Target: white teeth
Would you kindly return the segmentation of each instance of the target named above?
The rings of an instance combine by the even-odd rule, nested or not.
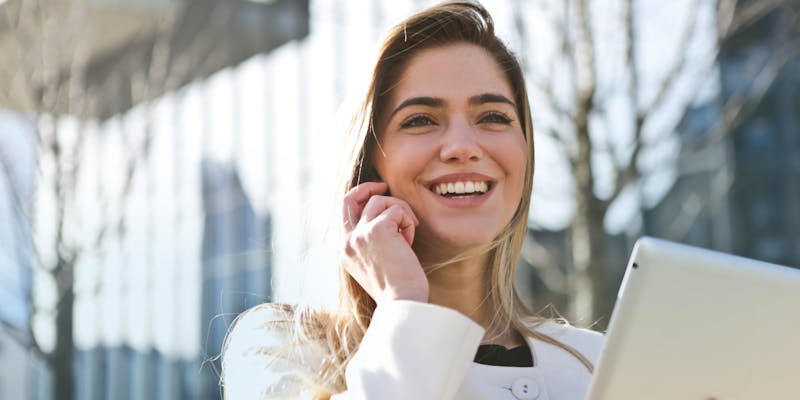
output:
[[[456,182],[442,183],[434,186],[434,190],[438,195],[455,194],[461,194],[484,193],[488,191],[488,182],[472,181],[460,181]]]

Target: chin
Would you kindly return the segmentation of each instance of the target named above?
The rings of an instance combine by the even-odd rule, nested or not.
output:
[[[486,224],[448,224],[444,226],[432,226],[429,232],[422,233],[422,240],[428,240],[433,244],[450,248],[465,250],[476,247],[488,245],[499,235],[502,227],[487,227]]]

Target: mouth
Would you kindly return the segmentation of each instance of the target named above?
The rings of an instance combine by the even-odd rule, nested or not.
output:
[[[432,184],[429,187],[430,190],[440,196],[448,198],[464,198],[478,196],[485,194],[492,188],[494,182],[490,181],[479,180],[475,181],[466,180],[464,181],[444,182]]]

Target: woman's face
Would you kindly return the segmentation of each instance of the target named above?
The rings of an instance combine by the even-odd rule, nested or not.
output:
[[[373,155],[373,162],[380,176],[389,186],[391,195],[407,202],[420,221],[415,241],[423,240],[427,243],[461,248],[488,243],[496,237],[512,217],[522,197],[527,156],[525,140],[512,89],[503,72],[492,56],[481,47],[464,43],[423,50],[414,56],[395,87],[378,122],[379,143]]]

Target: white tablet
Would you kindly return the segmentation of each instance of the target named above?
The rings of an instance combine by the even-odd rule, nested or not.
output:
[[[800,270],[649,238],[642,238],[635,245],[610,322],[605,346],[595,370],[587,400],[722,400],[745,399],[800,400]]]

